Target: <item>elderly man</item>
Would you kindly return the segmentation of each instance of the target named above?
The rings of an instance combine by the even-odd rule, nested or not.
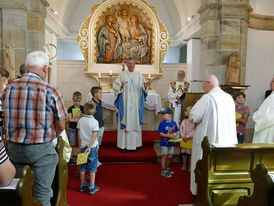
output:
[[[114,81],[113,88],[114,94],[116,98],[115,102],[115,106],[119,109],[118,118],[118,128],[117,147],[121,149],[122,153],[128,150],[134,150],[136,151],[138,147],[142,146],[142,139],[141,126],[143,119],[143,114],[146,91],[150,83],[150,81],[145,82],[145,80],[142,74],[134,70],[135,68],[135,63],[134,59],[130,58],[126,62],[128,70],[120,73],[119,77]]]
[[[24,165],[29,164],[35,175],[35,180],[33,188],[33,199],[42,201],[43,206],[50,206],[50,200],[53,195],[51,187],[55,173],[55,171],[58,161],[58,156],[53,146],[51,141],[65,129],[65,123],[67,115],[62,96],[57,89],[48,84],[45,80],[48,71],[49,59],[45,53],[40,51],[35,51],[27,54],[26,61],[27,73],[21,78],[14,81],[7,86],[3,93],[4,120],[6,131],[6,135],[9,140],[8,147],[8,153],[16,168],[16,176],[20,176],[20,171]]]
[[[255,121],[255,125],[254,129],[255,131],[253,139],[253,143],[274,143],[274,77],[273,77],[271,82],[270,83],[270,90],[272,91],[270,95],[265,99],[263,103],[259,108],[253,115],[253,120]]]
[[[182,70],[178,70],[177,75],[177,80],[173,82],[171,82],[169,88],[168,93],[168,97],[171,105],[174,109],[174,120],[176,123],[178,127],[179,127],[181,112],[181,102],[183,97],[182,95],[186,92],[187,92],[189,85],[189,83],[184,81],[185,76],[185,72]]]
[[[210,143],[225,145],[237,144],[236,130],[235,115],[235,106],[232,96],[220,89],[218,79],[213,75],[208,75],[203,82],[203,88],[205,93],[202,97],[194,106],[190,112],[190,116],[189,119],[193,121],[196,126],[193,139],[192,151],[191,162],[191,184],[190,188],[193,195],[197,195],[197,186],[195,183],[195,177],[194,170],[196,166],[197,161],[202,158],[202,152],[201,143],[205,136],[208,136]]]

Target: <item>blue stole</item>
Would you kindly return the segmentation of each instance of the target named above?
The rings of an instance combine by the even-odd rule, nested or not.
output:
[[[120,128],[123,129],[127,126],[124,124],[122,124],[122,120],[124,116],[124,108],[123,95],[121,92],[117,97],[114,103],[114,104],[119,111],[116,115],[117,115],[117,123],[118,121],[118,113],[120,113]],[[144,90],[142,90],[140,101],[140,105],[138,110],[139,116],[139,123],[142,124],[143,124],[143,118],[144,106],[147,94],[146,94]]]

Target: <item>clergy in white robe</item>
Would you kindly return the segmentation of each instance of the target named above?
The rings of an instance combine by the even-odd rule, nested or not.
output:
[[[185,81],[184,80],[185,76],[185,72],[182,70],[178,70],[177,73],[177,80],[170,83],[168,93],[168,97],[170,102],[170,106],[174,108],[174,120],[178,126],[179,124],[180,126],[181,111],[181,107],[182,95],[187,92],[189,87],[189,83]]]
[[[235,105],[232,97],[228,94],[223,91],[219,86],[219,82],[215,75],[208,75],[203,82],[203,88],[205,93],[197,103],[193,107],[190,113],[189,119],[195,123],[195,129],[194,133],[192,146],[191,165],[191,177],[190,188],[193,195],[197,195],[197,186],[195,182],[195,177],[194,170],[196,166],[197,161],[202,158],[202,152],[201,143],[206,135],[208,136],[210,144],[214,144],[227,145],[237,144],[236,128],[235,115]]]
[[[128,70],[121,72],[117,79],[114,81],[113,88],[114,93],[115,97],[115,105],[119,111],[117,115],[118,121],[117,147],[123,150],[136,150],[137,148],[142,146],[142,140],[141,125],[143,121],[143,114],[145,98],[147,93],[146,89],[149,85],[150,82],[145,82],[145,79],[141,73],[134,71],[135,65],[135,60],[131,58],[127,60],[127,64]]]
[[[270,83],[270,89],[272,92],[264,101],[262,105],[259,108],[253,115],[253,119],[255,123],[254,132],[253,143],[274,143],[274,76],[272,80]]]

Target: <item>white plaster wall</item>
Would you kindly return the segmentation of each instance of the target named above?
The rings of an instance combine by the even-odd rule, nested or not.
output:
[[[246,94],[246,105],[249,106],[251,113],[247,126],[247,128],[254,128],[254,122],[252,119],[253,111],[260,106],[264,99],[265,91],[269,89],[269,84],[273,76],[274,72],[274,31],[265,31],[250,29],[248,29],[247,55],[246,70],[246,84],[252,86],[247,89]]]

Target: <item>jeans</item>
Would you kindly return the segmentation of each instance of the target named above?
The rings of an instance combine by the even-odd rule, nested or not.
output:
[[[238,144],[245,142],[244,141],[244,134],[239,133],[238,135],[237,133]]]

